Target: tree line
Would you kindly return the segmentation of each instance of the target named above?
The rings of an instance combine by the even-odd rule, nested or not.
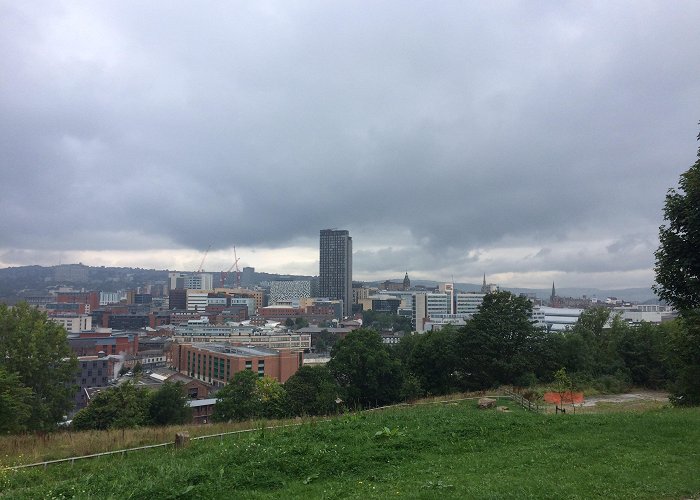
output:
[[[622,392],[634,387],[671,390],[674,403],[683,404],[684,387],[678,380],[684,370],[683,353],[688,331],[683,319],[658,325],[646,323],[632,327],[603,307],[586,310],[570,331],[554,332],[535,327],[530,319],[531,305],[529,300],[504,291],[486,295],[479,313],[462,328],[446,327],[441,330],[405,336],[396,346],[385,345],[376,331],[366,328],[353,331],[333,346],[329,363],[319,367],[304,366],[284,384],[265,378],[261,379],[252,371],[239,372],[217,395],[214,419],[219,421],[329,414],[347,409],[365,408],[401,402],[425,396],[442,395],[460,391],[478,391],[505,385],[528,387],[556,384],[563,371],[576,387],[596,389],[603,392]]]
[[[506,291],[486,295],[479,312],[463,327],[445,327],[441,330],[405,336],[397,345],[385,345],[377,331],[367,328],[355,330],[333,344],[327,366],[303,366],[283,384],[249,370],[238,372],[218,393],[213,420],[222,421],[332,414],[347,409],[366,408],[461,391],[478,391],[505,385],[528,387],[554,383],[557,371],[564,369],[575,386],[609,392],[622,392],[633,386],[671,390],[675,403],[692,404],[693,398],[688,396],[688,384],[697,385],[697,380],[688,378],[687,346],[692,337],[685,318],[658,325],[645,323],[632,327],[603,307],[586,310],[570,331],[552,332],[534,326],[531,320],[531,302]],[[65,356],[40,359],[41,349],[27,354],[30,370],[9,372],[8,354],[0,368],[0,391],[3,432],[34,430],[55,426],[72,402],[73,392],[64,385],[58,375],[64,373],[64,381],[75,376],[77,368],[65,345],[65,334],[32,308],[21,306],[12,310],[0,309],[0,319],[6,329],[14,317],[13,327],[32,342],[18,342],[18,336],[5,336],[3,346],[7,354],[14,343],[13,359],[24,348],[54,339],[44,350],[59,349]],[[192,417],[182,385],[167,383],[154,391],[126,383],[102,390],[87,407],[76,414],[72,425],[75,430],[120,428],[186,423]],[[39,362],[53,365],[48,376],[40,376]]]

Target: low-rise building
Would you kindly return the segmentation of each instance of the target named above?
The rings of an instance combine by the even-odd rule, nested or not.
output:
[[[238,372],[244,370],[253,370],[261,377],[267,375],[283,383],[296,372],[303,362],[303,352],[281,351],[256,347],[247,347],[239,346],[229,343],[195,343],[191,344],[173,344],[173,362],[177,371],[215,386],[223,386]]]
[[[397,311],[401,303],[401,299],[392,295],[386,294],[375,294],[359,300],[358,303],[362,305],[363,310],[389,314],[393,315],[397,314]]]
[[[92,356],[97,355],[100,351],[104,351],[108,355],[129,354],[133,355],[138,353],[139,340],[138,335],[132,334],[121,334],[105,336],[103,333],[89,333],[83,332],[78,336],[70,335],[68,339],[72,351],[78,356]]]
[[[89,393],[87,389],[105,387],[109,386],[110,381],[116,378],[115,367],[119,366],[121,359],[116,356],[107,356],[103,351],[97,355],[85,356],[78,356],[78,371],[76,375],[74,383],[79,388],[75,396],[75,408],[80,409],[86,406],[89,400]]]
[[[641,304],[639,305],[616,307],[612,309],[611,320],[615,315],[619,315],[622,320],[634,325],[644,322],[659,324],[667,318],[674,316],[674,311],[670,306],[654,304]]]
[[[85,314],[58,313],[48,314],[48,319],[55,323],[59,324],[64,327],[68,333],[78,333],[92,330],[92,316]]]
[[[211,399],[193,400],[186,402],[192,411],[192,422],[195,424],[206,424],[210,422],[214,412],[214,408],[218,399],[214,398],[209,398]]]
[[[570,329],[575,325],[584,309],[562,308],[558,308],[542,306],[540,307],[534,307],[532,317],[536,321],[535,326],[545,327],[548,331],[562,331]]]
[[[455,298],[456,304],[456,314],[460,315],[466,319],[471,319],[473,315],[479,312],[482,303],[486,294],[482,293],[474,293],[469,292],[465,293],[457,293]]]

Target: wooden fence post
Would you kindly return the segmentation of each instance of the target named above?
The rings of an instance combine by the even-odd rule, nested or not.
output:
[[[178,432],[175,436],[175,448],[178,449],[187,447],[189,443],[190,435],[189,437],[189,432]]]

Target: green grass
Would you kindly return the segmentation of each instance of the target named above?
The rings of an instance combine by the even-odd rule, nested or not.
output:
[[[310,422],[294,428],[258,431],[224,438],[192,442],[188,449],[134,452],[123,458],[118,456],[34,469],[0,472],[0,497],[19,498],[383,498],[686,498],[700,495],[700,409],[665,409],[643,412],[573,415],[540,415],[524,412],[508,401],[501,402],[514,410],[510,413],[476,409],[473,400],[468,402],[401,408],[340,417],[330,422]]]

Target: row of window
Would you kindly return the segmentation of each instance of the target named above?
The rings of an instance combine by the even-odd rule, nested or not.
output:
[[[230,379],[230,359],[219,358],[215,356],[187,351],[187,372],[193,377],[206,380],[211,383],[213,379],[227,380]],[[260,359],[257,363],[257,371],[259,376],[263,378],[265,371],[265,359]],[[250,370],[254,369],[252,360],[245,360],[245,369]]]

